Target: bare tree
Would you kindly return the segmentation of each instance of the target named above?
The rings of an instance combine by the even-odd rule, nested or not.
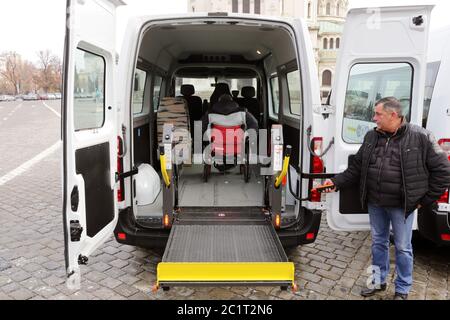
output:
[[[50,91],[56,90],[61,91],[62,71],[62,64],[60,59],[57,55],[52,54],[50,50],[38,51],[39,65],[39,84],[45,93],[47,93]]]
[[[22,68],[23,76],[23,83],[21,93],[31,93],[29,92],[38,93],[36,92],[40,89],[39,76],[39,71],[34,64],[28,61],[24,61]]]
[[[16,96],[20,92],[22,83],[23,76],[22,71],[22,66],[23,64],[21,56],[16,52],[11,51],[9,52],[5,52],[0,55],[0,64],[1,62],[0,73],[1,77],[11,86],[14,93]]]

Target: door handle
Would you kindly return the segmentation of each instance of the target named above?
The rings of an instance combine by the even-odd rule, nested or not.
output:
[[[77,212],[78,211],[79,203],[79,193],[78,186],[75,186],[72,191],[71,196],[71,208],[73,212]]]

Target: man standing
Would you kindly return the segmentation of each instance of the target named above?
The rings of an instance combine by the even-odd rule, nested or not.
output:
[[[412,283],[413,265],[413,253],[411,241],[412,236],[413,212],[422,206],[432,206],[450,185],[450,164],[444,152],[439,146],[431,133],[419,126],[406,123],[400,102],[391,96],[378,101],[375,106],[375,114],[373,119],[378,127],[368,132],[360,149],[346,171],[327,181],[326,184],[335,186],[328,193],[360,183],[360,200],[363,205],[368,204],[372,239],[372,264],[375,270],[379,270],[378,281],[373,282],[374,287],[366,288],[361,291],[361,295],[365,297],[373,295],[377,292],[386,290],[386,278],[389,272],[389,238],[391,224],[394,238],[396,261],[395,300],[403,300],[407,299]]]

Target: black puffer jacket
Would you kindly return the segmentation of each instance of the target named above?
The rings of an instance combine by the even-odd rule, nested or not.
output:
[[[395,134],[388,134],[381,131],[377,131],[378,137],[377,142],[369,160],[369,164],[367,178],[367,201],[372,204],[382,207],[389,207],[402,208],[404,205],[403,195],[404,195],[402,179],[402,172],[400,162],[400,140],[406,130],[406,124],[399,128]]]
[[[403,195],[405,214],[410,215],[419,205],[426,206],[431,204],[438,199],[450,185],[450,164],[445,153],[437,143],[432,133],[416,125],[406,124],[405,132],[399,137],[400,159],[402,178],[402,185],[397,186],[400,191],[403,187],[404,197]],[[378,141],[379,135],[375,128],[375,130],[368,132],[361,147],[355,157],[353,162],[346,171],[331,179],[339,190],[360,182],[360,200],[362,205],[365,205],[367,201],[367,179],[370,160]]]

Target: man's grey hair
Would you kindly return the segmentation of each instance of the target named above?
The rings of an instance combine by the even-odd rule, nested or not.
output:
[[[397,99],[394,97],[386,97],[381,99],[376,102],[375,106],[382,104],[384,109],[390,111],[395,111],[398,115],[400,117],[404,117],[403,113],[403,109],[401,104],[398,99]]]

